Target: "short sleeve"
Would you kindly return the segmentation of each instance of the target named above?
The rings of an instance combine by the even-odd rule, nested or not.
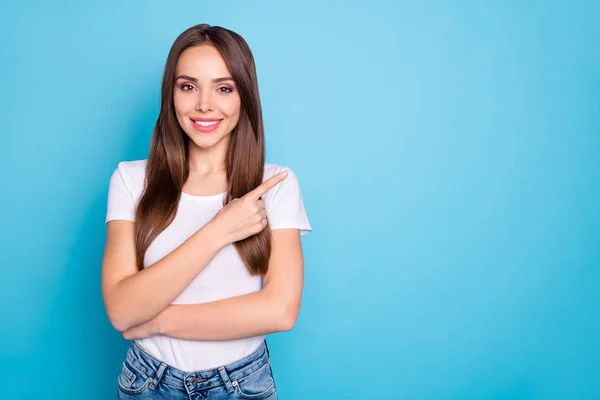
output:
[[[285,179],[266,193],[264,197],[268,220],[271,230],[287,228],[295,228],[300,230],[300,234],[304,235],[312,231],[305,209],[297,177],[290,168],[285,167],[283,170],[287,171],[288,175]]]
[[[135,221],[135,203],[132,194],[128,187],[127,182],[128,177],[122,162],[113,173],[110,180],[108,192],[107,212],[105,224],[112,220],[126,220]]]

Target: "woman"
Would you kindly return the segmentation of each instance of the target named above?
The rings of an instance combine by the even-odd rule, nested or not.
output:
[[[177,38],[168,55],[162,83],[161,108],[153,134],[148,159],[119,163],[110,180],[106,221],[107,237],[102,267],[102,294],[110,322],[127,339],[132,340],[118,378],[118,398],[159,399],[276,399],[277,395],[265,334],[291,330],[299,314],[303,283],[303,259],[300,236],[311,231],[296,176],[290,168],[265,162],[265,147],[260,99],[253,56],[245,40],[236,33],[221,27],[202,24],[188,29]]]

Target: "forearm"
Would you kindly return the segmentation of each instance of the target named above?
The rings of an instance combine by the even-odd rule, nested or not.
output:
[[[158,316],[160,333],[167,336],[190,340],[231,340],[290,330],[293,325],[290,313],[286,312],[286,308],[266,291],[262,290],[257,292],[207,303],[179,305],[171,305]]]
[[[154,264],[122,280],[113,288],[113,292],[110,297],[112,301],[107,307],[111,321],[117,330],[122,331],[150,320],[160,314],[190,283],[210,262],[223,247],[222,243],[218,242],[209,223],[195,233],[169,254]]]

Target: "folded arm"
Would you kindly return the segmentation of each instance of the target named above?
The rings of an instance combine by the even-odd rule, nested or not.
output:
[[[211,261],[224,245],[215,239],[212,223],[208,223],[161,260],[138,272],[136,267],[134,221],[108,221],[107,240],[102,265],[102,295],[110,322],[120,332],[151,320],[165,310],[170,304]]]
[[[299,229],[277,229],[272,232],[272,249],[268,271],[263,280],[263,289],[255,292],[202,304],[170,305],[153,320],[124,332],[123,336],[127,339],[136,339],[158,334],[189,340],[229,340],[291,330],[295,324],[299,314],[303,287],[303,258]]]

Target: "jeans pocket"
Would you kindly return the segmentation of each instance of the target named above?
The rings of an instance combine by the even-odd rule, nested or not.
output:
[[[269,359],[259,367],[259,368],[251,373],[232,382],[238,396],[243,399],[248,399],[257,400],[262,399],[272,394],[276,389],[271,367]]]
[[[122,363],[122,370],[118,378],[118,386],[121,391],[127,394],[138,394],[147,389],[152,379],[143,372],[136,368],[127,360]]]

